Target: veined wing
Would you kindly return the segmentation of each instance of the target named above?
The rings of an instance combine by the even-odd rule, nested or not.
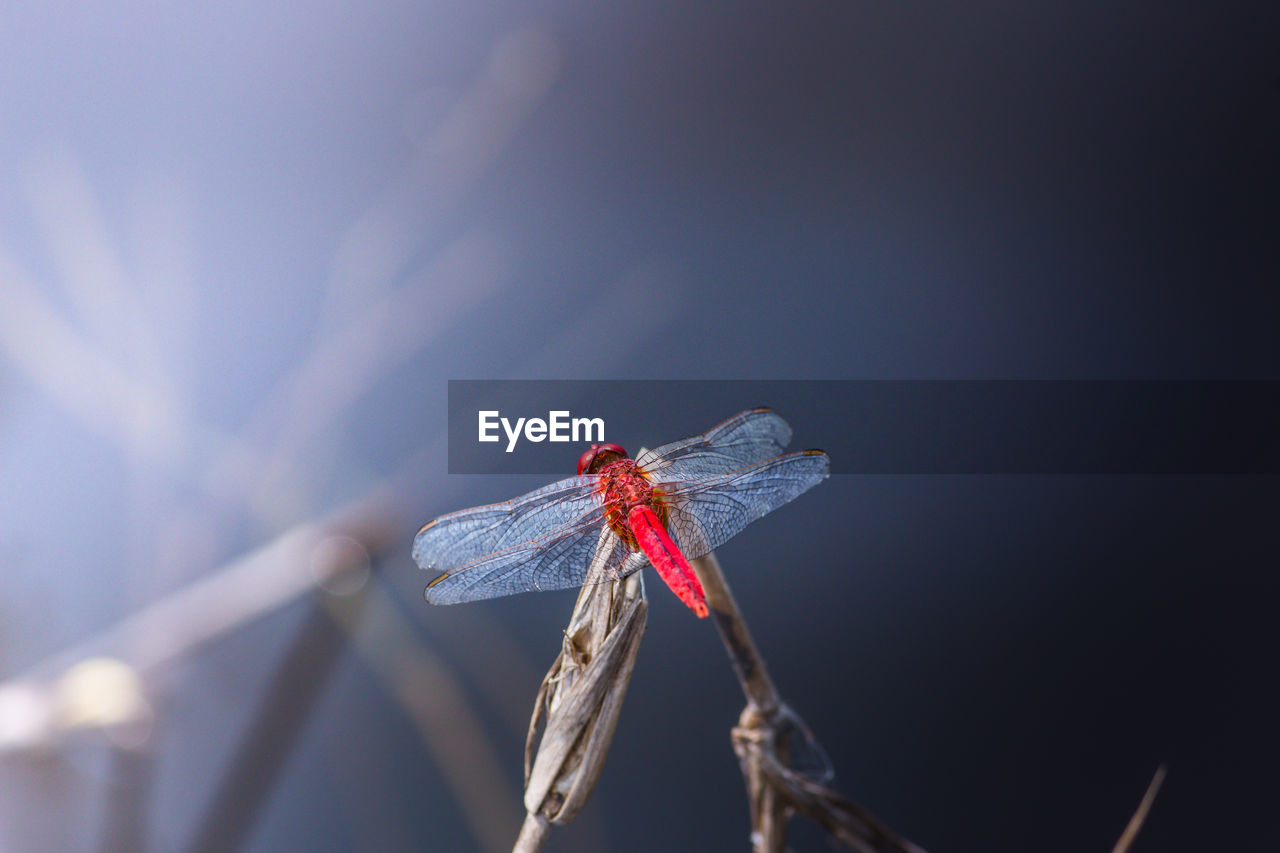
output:
[[[439,576],[428,585],[425,594],[428,601],[434,604],[452,604],[497,597],[528,591],[561,589],[620,578],[637,570],[648,561],[642,553],[630,551],[604,522],[603,508],[599,508],[573,526],[556,530],[538,539],[485,555]]]
[[[456,568],[482,557],[511,547],[545,540],[546,535],[559,528],[574,528],[600,509],[601,501],[595,490],[597,478],[593,475],[568,478],[546,486],[509,501],[477,507],[444,515],[427,524],[416,534],[412,554],[414,559],[422,569],[445,571]]]
[[[671,443],[640,454],[635,460],[644,472],[658,482],[677,482],[726,475],[778,455],[791,440],[792,430],[783,418],[771,409],[758,408],[745,411],[725,421],[702,435]]]
[[[829,475],[829,457],[821,450],[807,450],[776,457],[724,475],[682,483],[665,491],[670,504],[668,528],[687,557],[691,559],[702,556],[726,542],[749,524],[790,501],[819,483]]]

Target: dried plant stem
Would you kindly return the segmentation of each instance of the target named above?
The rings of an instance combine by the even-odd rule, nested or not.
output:
[[[811,748],[820,750],[797,716],[782,702],[713,553],[691,562],[705,591],[709,608],[748,701],[732,737],[744,776],[751,810],[753,850],[757,853],[782,853],[785,849],[785,826],[791,813],[798,812],[818,822],[835,840],[860,853],[923,853],[920,848],[896,835],[864,809],[811,778],[788,768],[793,735],[808,739]]]
[[[757,720],[771,720],[781,713],[781,700],[714,555],[710,553],[692,563],[705,592],[709,610],[727,650],[748,702],[735,733],[735,742],[741,734],[758,729]],[[787,813],[786,804],[774,787],[766,783],[764,774],[751,764],[753,759],[739,752],[747,790],[753,827],[752,838],[753,848],[760,853],[784,850]]]
[[[565,825],[573,820],[590,795],[598,779],[614,733],[646,623],[648,606],[641,573],[637,572],[620,581],[584,584],[564,636],[561,652],[544,679],[535,702],[526,742],[524,799],[527,815],[512,853],[536,853],[545,845],[552,824]],[[603,529],[596,559],[602,561],[620,544],[608,528]]]
[[[714,553],[691,562],[704,589],[711,615],[723,640],[746,697],[758,714],[770,717],[780,712],[781,700],[758,650],[728,586]]]
[[[551,825],[550,821],[538,813],[528,813],[524,821],[516,841],[512,849],[512,853],[537,853],[542,850],[550,835]]]

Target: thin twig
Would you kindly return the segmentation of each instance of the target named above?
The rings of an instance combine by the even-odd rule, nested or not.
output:
[[[793,751],[803,741],[809,750],[822,754],[817,742],[779,695],[713,553],[691,562],[706,593],[707,603],[749,703],[732,734],[747,788],[752,822],[752,845],[756,853],[781,853],[785,848],[786,821],[796,811],[818,822],[837,841],[861,853],[923,853],[922,849],[896,835],[863,808],[787,765]]]
[[[550,836],[551,823],[548,819],[537,813],[527,813],[511,853],[537,853],[543,849]]]
[[[768,717],[777,714],[781,705],[781,699],[728,586],[714,553],[710,553],[692,563],[705,591],[709,610],[725,645],[746,697],[758,713]]]
[[[1162,764],[1156,770],[1136,810],[1113,849],[1112,853],[1126,853],[1139,833],[1162,784],[1167,772],[1166,766]]]

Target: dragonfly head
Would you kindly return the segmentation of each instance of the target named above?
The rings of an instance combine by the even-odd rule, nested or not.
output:
[[[628,455],[624,448],[617,444],[611,443],[603,443],[601,444],[593,444],[580,457],[577,469],[579,475],[596,473],[606,465],[619,459],[625,459]]]

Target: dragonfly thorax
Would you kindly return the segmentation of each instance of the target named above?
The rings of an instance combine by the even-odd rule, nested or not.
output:
[[[651,508],[665,526],[669,511],[661,493],[651,482],[634,460],[623,458],[605,465],[599,471],[599,486],[608,524],[628,546],[635,550],[638,546],[635,537],[627,520],[630,510],[637,505],[645,505]]]

